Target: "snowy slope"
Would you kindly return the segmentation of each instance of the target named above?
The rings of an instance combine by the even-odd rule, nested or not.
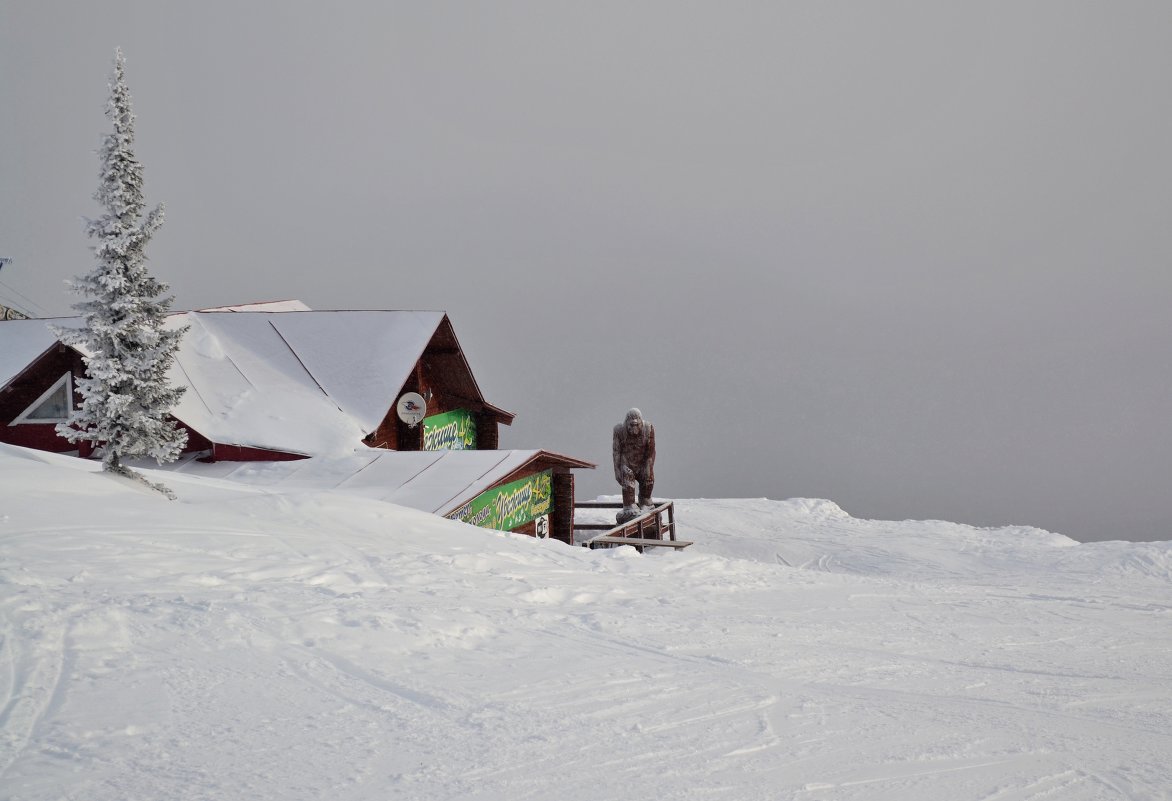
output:
[[[476,529],[372,499],[302,491],[285,494],[172,472],[165,477],[182,499],[172,503],[74,460],[0,446],[0,797],[8,799],[796,799],[982,800],[1167,798],[1172,784],[1172,699],[1169,694],[1172,543],[1082,545],[1035,529],[978,529],[946,523],[861,521],[826,501],[679,501],[680,534],[697,545],[678,553],[595,552]]]

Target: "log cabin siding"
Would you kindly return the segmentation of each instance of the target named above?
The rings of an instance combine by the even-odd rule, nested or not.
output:
[[[81,355],[73,349],[59,343],[46,351],[19,374],[0,392],[0,441],[10,444],[58,453],[77,451],[78,446],[57,435],[55,429],[56,423],[23,423],[12,425],[13,421],[23,413],[67,372],[71,374],[75,387],[72,400],[75,409],[81,401],[81,396],[76,390],[76,377],[84,374],[84,365]]]
[[[238,445],[228,445],[214,442],[211,446],[211,461],[291,461],[309,458],[305,455]]]
[[[574,474],[567,468],[555,468],[553,475],[553,507],[551,511],[550,528],[550,537],[574,546],[573,527],[575,495]]]

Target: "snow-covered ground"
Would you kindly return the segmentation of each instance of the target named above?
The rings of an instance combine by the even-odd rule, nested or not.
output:
[[[697,543],[682,552],[595,551],[484,531],[371,499],[301,490],[290,494],[176,473],[163,476],[181,498],[173,503],[80,461],[0,446],[0,799],[558,799],[730,799],[990,801],[1169,798],[1172,783],[1172,543],[1083,543],[1032,528],[978,529],[949,523],[857,521],[828,501],[678,501],[681,537]]]

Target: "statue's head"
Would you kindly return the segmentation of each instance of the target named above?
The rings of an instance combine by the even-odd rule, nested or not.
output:
[[[642,433],[644,422],[641,412],[638,408],[632,408],[627,412],[625,420],[625,428],[628,434],[636,436]]]

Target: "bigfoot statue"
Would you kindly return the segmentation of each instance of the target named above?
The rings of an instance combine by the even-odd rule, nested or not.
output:
[[[624,507],[619,514],[617,522],[622,523],[638,516],[639,511],[636,507],[636,494],[638,490],[638,505],[646,509],[652,505],[652,493],[654,482],[655,441],[653,425],[643,419],[640,410],[634,408],[626,413],[625,422],[614,427],[613,440],[613,456],[616,480],[621,484]]]

